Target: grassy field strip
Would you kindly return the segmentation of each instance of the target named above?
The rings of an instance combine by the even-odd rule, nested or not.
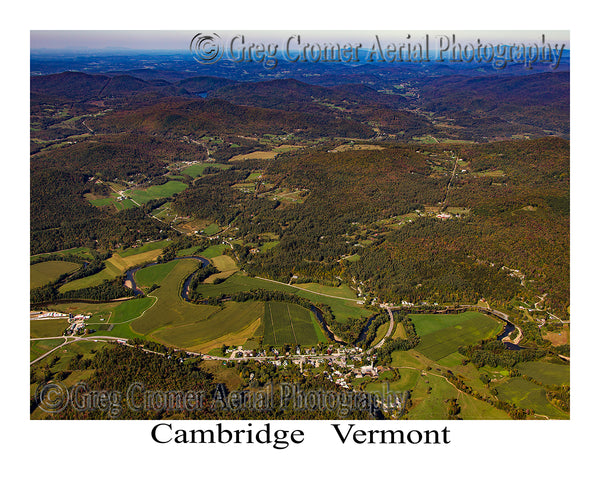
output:
[[[293,321],[292,320],[292,316],[289,309],[289,303],[287,306],[288,315],[292,332],[294,336],[295,342],[295,343],[299,343],[298,342],[294,329]]]
[[[268,310],[268,316],[271,322],[271,326],[273,334],[275,344],[278,344],[276,337],[275,331],[275,327],[273,321],[273,316],[271,311],[269,302],[268,302],[264,305],[266,305],[266,309]]]
[[[293,285],[261,278],[248,276],[241,273],[236,273],[219,284],[201,284],[197,290],[205,297],[208,298],[222,295],[226,295],[258,289],[270,291],[281,291],[295,294],[299,296],[307,299],[314,303],[323,303],[330,306],[335,316],[336,320],[343,323],[350,318],[360,317],[364,318],[373,314],[368,310],[354,300],[319,293],[307,290],[301,289]]]
[[[36,264],[30,265],[30,288],[35,288],[43,286],[58,279],[61,275],[71,273],[82,267],[79,263],[52,260],[52,261],[41,262]]]
[[[293,285],[288,284],[281,282],[257,276],[256,278],[274,283],[275,283],[296,289],[304,291],[318,295],[336,299],[348,301],[357,302],[357,300],[344,297],[336,296],[328,294],[318,292],[304,288]]]
[[[137,265],[155,260],[162,253],[162,249],[155,249],[141,253],[129,254],[124,257],[116,253],[105,261],[105,268],[99,272],[93,275],[75,280],[64,285],[59,288],[59,292],[64,293],[64,292],[99,285],[106,280],[111,280],[121,275],[127,270]]]

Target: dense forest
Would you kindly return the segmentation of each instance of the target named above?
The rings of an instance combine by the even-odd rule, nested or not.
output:
[[[314,85],[291,79],[248,83],[212,77],[161,80],[144,76],[67,73],[32,79],[31,246],[32,254],[82,246],[105,252],[143,240],[180,237],[181,233],[158,220],[151,211],[168,200],[175,215],[212,221],[223,227],[232,228],[234,255],[247,272],[287,282],[293,275],[320,281],[360,285],[387,301],[475,302],[482,297],[502,305],[526,291],[548,296],[547,304],[559,315],[566,315],[569,303],[569,140],[546,136],[544,128],[568,135],[568,73],[534,74],[530,78],[454,76],[409,80],[395,89],[376,89],[366,84]],[[169,198],[120,211],[92,206],[88,198],[105,198],[121,188],[163,185],[175,175],[187,188]],[[279,151],[274,161],[255,159],[232,163],[227,171],[209,167],[198,179],[180,173],[185,162],[228,161],[232,156],[271,148],[289,141],[303,148]],[[449,138],[476,138],[483,143],[398,143],[445,131]],[[252,245],[265,235],[278,239],[277,247],[252,253]],[[487,142],[502,135],[500,125],[512,125],[506,136],[527,134],[541,138]],[[240,187],[250,173],[260,171],[261,179],[250,192]],[[366,148],[336,149],[347,140],[372,139]],[[462,210],[449,221],[441,221],[431,212]],[[298,200],[290,203],[277,191],[297,192]],[[537,89],[529,100],[521,102],[531,84]],[[474,93],[456,98],[458,85]],[[520,271],[521,277],[511,276],[504,267]],[[412,214],[411,221],[390,220]],[[546,124],[531,120],[544,117]]]

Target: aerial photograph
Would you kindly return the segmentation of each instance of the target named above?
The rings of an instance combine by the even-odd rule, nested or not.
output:
[[[568,31],[269,31],[31,30],[29,92],[30,420],[510,420],[570,420],[570,43]]]

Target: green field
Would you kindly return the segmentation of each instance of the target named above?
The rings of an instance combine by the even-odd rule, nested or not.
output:
[[[533,409],[536,413],[548,416],[552,418],[568,418],[568,414],[564,413],[549,402],[546,397],[546,392],[544,388],[519,377],[515,377],[497,385],[498,395],[500,399],[514,404],[521,408],[528,409]]]
[[[58,279],[61,275],[73,272],[80,268],[81,265],[77,263],[61,261],[48,261],[30,265],[30,288],[35,288],[43,286]]]
[[[157,303],[141,317],[133,321],[131,325],[133,331],[143,335],[149,334],[160,328],[189,324],[193,321],[198,321],[206,319],[219,308],[214,306],[200,305],[195,305],[183,300],[180,295],[182,286],[185,278],[198,268],[199,261],[191,259],[179,260],[163,281],[160,287],[151,293],[158,298]]]
[[[264,328],[264,344],[271,345],[295,344],[302,345],[314,345],[321,341],[325,342],[326,338],[316,323],[311,312],[305,308],[295,304],[280,302],[265,302],[263,322]]]
[[[30,336],[33,338],[37,338],[61,336],[69,324],[68,320],[64,319],[50,319],[46,320],[34,320],[30,321]]]
[[[133,254],[128,251],[124,258],[116,252],[104,262],[105,268],[99,272],[93,275],[75,280],[64,285],[59,288],[59,292],[63,292],[85,288],[93,286],[99,285],[106,280],[111,280],[121,275],[127,270],[133,266],[142,264],[154,260],[162,253],[162,249],[153,249],[148,251],[136,252]]]
[[[305,283],[303,284],[297,284],[298,287],[312,291],[317,293],[321,293],[327,295],[337,296],[341,297],[355,300],[359,300],[357,296],[355,291],[345,284],[338,287],[322,285],[317,283]]]
[[[350,318],[367,317],[373,313],[354,301],[350,300],[337,299],[298,289],[291,285],[277,283],[253,277],[246,276],[240,273],[236,273],[220,284],[202,284],[199,289],[200,293],[206,298],[246,291],[257,289],[263,289],[269,291],[281,291],[295,294],[301,297],[306,298],[314,303],[322,303],[330,306],[337,321],[343,322]]]
[[[64,250],[56,252],[49,253],[45,253],[33,255],[31,257],[32,260],[42,257],[46,257],[50,255],[76,255],[81,256],[87,258],[91,260],[93,258],[88,247],[75,247],[73,248]]]
[[[172,240],[161,240],[159,241],[149,242],[137,247],[118,251],[119,256],[125,258],[130,256],[148,252],[149,251],[160,249],[164,249]]]
[[[213,235],[217,233],[220,229],[219,225],[215,223],[212,223],[203,229],[202,232],[206,235]]]
[[[257,180],[262,176],[262,172],[252,172],[246,179],[246,181],[253,181]]]
[[[151,334],[158,340],[167,344],[185,348],[195,348],[202,349],[202,345],[221,338],[223,344],[243,344],[253,331],[243,335],[238,341],[234,341],[235,333],[241,332],[254,323],[258,326],[259,320],[264,313],[262,302],[247,301],[242,303],[227,302],[225,308],[214,312],[205,318],[189,317],[188,323],[167,328],[162,328]]]
[[[224,251],[230,248],[228,245],[224,244],[220,244],[218,245],[214,245],[210,246],[204,250],[198,255],[200,256],[209,259],[222,255]]]
[[[62,339],[55,339],[51,340],[30,341],[30,361],[32,361],[56,347],[65,341]]]
[[[213,167],[221,169],[226,169],[231,168],[231,165],[220,164],[216,163],[199,163],[190,166],[181,171],[183,174],[188,175],[195,178],[196,177],[203,175],[204,170],[208,167]]]
[[[477,312],[466,312],[459,314],[441,315],[437,314],[414,314],[410,315],[421,341],[415,349],[433,360],[437,361],[455,352],[462,345],[470,345],[500,332],[503,324],[493,318]]]
[[[185,301],[181,298],[180,293],[184,279],[198,267],[199,262],[192,259],[185,259],[174,262],[172,270],[166,274],[159,288],[151,293],[157,297],[156,303],[131,323],[132,334],[142,335],[168,345],[195,350],[207,351],[222,344],[242,344],[253,335],[260,323],[263,312],[262,302],[227,302],[223,308],[206,305],[196,305]]]
[[[184,182],[173,180],[161,185],[154,185],[145,189],[136,189],[128,190],[123,193],[138,203],[142,204],[154,199],[157,199],[171,197],[173,194],[182,192],[187,186]]]
[[[412,394],[412,399],[414,407],[409,410],[408,419],[427,419],[436,420],[447,418],[448,414],[448,399],[457,399],[460,406],[459,417],[467,420],[478,419],[509,419],[509,417],[505,412],[495,408],[486,402],[482,401],[458,391],[454,386],[447,382],[445,378],[430,373],[425,376],[419,376],[415,387]]]
[[[118,200],[119,195],[116,193],[111,193],[111,196],[106,198],[91,198],[88,196],[86,197],[89,202],[94,206],[99,207],[112,206],[118,211],[136,207],[135,203],[130,199]]]
[[[400,372],[400,379],[392,382],[371,382],[365,387],[365,391],[372,393],[378,393],[383,396],[386,392],[386,383],[389,392],[399,393],[414,389],[420,376],[419,371],[411,368],[402,368],[397,370]]]
[[[156,283],[158,286],[177,264],[178,260],[175,260],[170,262],[149,266],[139,270],[135,274],[136,283],[140,286],[145,287],[149,287]]]
[[[280,243],[278,240],[273,241],[266,242],[260,247],[260,251],[263,252],[270,250],[275,247]]]
[[[570,365],[564,364],[555,364],[538,361],[519,363],[517,366],[519,372],[528,376],[546,385],[570,385]]]

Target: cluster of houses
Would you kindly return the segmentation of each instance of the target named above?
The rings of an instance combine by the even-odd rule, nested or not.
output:
[[[37,319],[41,320],[45,319],[62,318],[68,318],[69,314],[58,312],[37,311],[35,311],[30,312],[30,318],[33,319]]]
[[[88,315],[83,315],[69,315],[69,325],[65,331],[65,335],[72,335],[81,334],[85,333],[86,325],[85,321],[91,317]]]

